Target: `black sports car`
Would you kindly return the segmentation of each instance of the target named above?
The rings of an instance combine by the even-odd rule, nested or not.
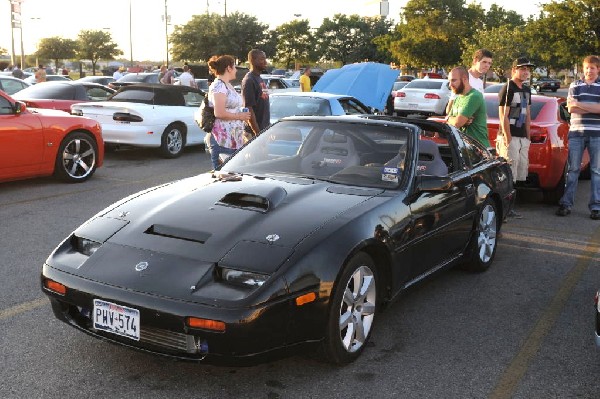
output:
[[[379,310],[403,290],[440,269],[460,263],[474,271],[486,271],[494,259],[500,227],[515,198],[510,171],[505,159],[493,157],[486,149],[448,125],[431,121],[372,116],[290,117],[276,123],[226,161],[220,170],[144,190],[107,208],[79,227],[56,248],[42,267],[41,284],[57,318],[93,336],[149,352],[193,360],[249,359],[308,343],[320,347],[325,358],[339,365],[354,360],[366,346]]]

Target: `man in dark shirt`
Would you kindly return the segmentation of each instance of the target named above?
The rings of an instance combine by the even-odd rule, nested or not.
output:
[[[244,101],[244,106],[249,109],[251,117],[249,123],[249,132],[256,136],[270,124],[270,110],[269,97],[266,85],[260,75],[265,69],[267,65],[266,56],[263,50],[253,49],[248,54],[248,59],[250,66],[250,70],[245,76],[242,81],[242,93]]]

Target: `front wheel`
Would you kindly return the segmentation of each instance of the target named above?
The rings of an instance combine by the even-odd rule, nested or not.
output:
[[[475,230],[470,244],[469,253],[470,258],[465,265],[465,269],[476,272],[482,272],[488,270],[492,263],[495,256],[497,245],[497,235],[499,228],[498,216],[496,206],[492,200],[488,198],[483,204],[479,212],[475,227]]]
[[[72,183],[82,182],[87,180],[94,174],[97,164],[98,151],[97,144],[93,138],[88,134],[80,132],[74,132],[66,136],[61,143],[56,157],[55,166],[55,176],[65,181]]]
[[[160,151],[163,157],[168,158],[175,158],[179,157],[182,153],[185,143],[184,130],[179,124],[173,123],[168,126],[163,133],[161,139],[161,144]]]
[[[329,361],[336,364],[346,364],[355,360],[363,350],[370,336],[377,308],[377,285],[378,279],[377,270],[371,257],[364,253],[359,253],[347,262],[335,286],[330,305],[326,335],[323,345],[324,356]]]

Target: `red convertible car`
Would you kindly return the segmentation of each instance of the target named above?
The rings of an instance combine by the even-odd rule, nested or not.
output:
[[[42,108],[55,109],[70,113],[72,105],[76,103],[106,101],[115,91],[115,90],[94,82],[78,81],[55,81],[33,85],[14,94],[12,98],[25,103],[28,108]]]
[[[533,95],[531,109],[531,143],[529,153],[529,172],[525,188],[537,188],[542,190],[545,202],[556,204],[564,192],[565,177],[567,165],[568,149],[568,135],[570,115],[563,104],[566,100],[564,98],[539,95]],[[498,95],[492,93],[484,95],[486,102],[488,122],[488,132],[491,144],[494,148],[499,127],[498,110]],[[585,176],[589,163],[589,155],[585,151],[582,167]]]
[[[69,182],[82,182],[90,178],[103,163],[104,147],[100,126],[96,121],[86,118],[73,116],[57,110],[41,109],[29,109],[23,102],[17,101],[0,90],[0,181],[5,181],[52,175]]]

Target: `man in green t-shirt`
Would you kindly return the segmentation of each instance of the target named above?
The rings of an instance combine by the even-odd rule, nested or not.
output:
[[[464,133],[482,143],[487,149],[490,145],[487,128],[487,118],[485,102],[482,93],[470,86],[467,69],[463,67],[457,67],[452,69],[449,75],[449,81],[452,91],[457,95],[450,111],[447,121],[450,124],[458,128]]]

